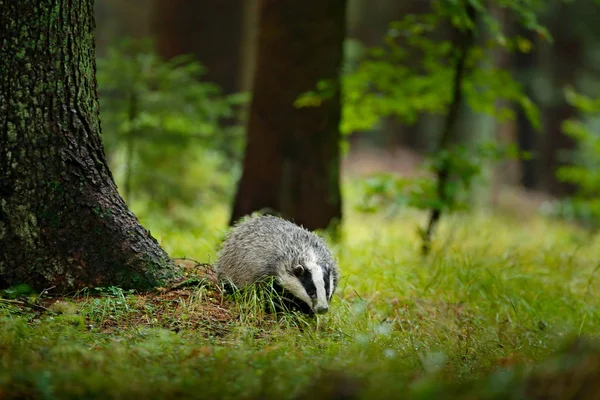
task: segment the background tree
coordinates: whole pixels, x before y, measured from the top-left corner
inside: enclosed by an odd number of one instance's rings
[[[203,80],[205,68],[191,56],[179,56],[164,61],[154,49],[151,41],[134,39],[121,42],[108,48],[105,55],[97,59],[97,71],[105,153],[115,181],[128,205],[141,220],[155,220],[162,216],[180,229],[192,227],[204,230],[200,218],[189,218],[190,211],[195,208],[211,208],[216,203],[229,202],[232,196],[243,147],[244,133],[240,126],[222,126],[223,120],[232,117],[240,103],[246,103],[246,95],[223,95],[217,84]]]
[[[551,89],[550,94],[544,101],[543,116],[544,134],[541,139],[539,151],[540,185],[541,189],[553,195],[562,196],[573,194],[575,190],[575,186],[557,179],[556,173],[560,167],[570,164],[565,154],[565,150],[573,150],[575,146],[575,141],[563,132],[561,128],[563,122],[577,116],[577,111],[573,106],[565,101],[563,91],[566,86],[575,85],[579,69],[572,65],[581,65],[585,43],[582,39],[585,37],[580,28],[570,29],[564,29],[564,18],[580,20],[584,15],[577,15],[577,11],[582,9],[566,2],[556,2],[555,7],[547,18],[550,29],[553,33],[553,41],[552,46],[547,46],[541,56],[540,62],[544,76],[547,80]],[[589,12],[594,13],[593,9]]]
[[[106,162],[100,137],[95,70],[93,0],[51,1],[24,0],[17,2],[3,2],[0,11],[0,36],[3,40],[0,52],[0,226],[0,287],[25,282],[36,288],[76,289],[84,286],[113,284],[126,288],[146,288],[159,284],[174,273],[171,261],[153,237],[139,223],[119,195]]]
[[[225,94],[231,94],[240,91],[243,77],[243,64],[245,60],[242,44],[244,39],[243,32],[247,11],[245,4],[253,1],[241,0],[200,1],[196,0],[156,0],[152,26],[156,38],[158,53],[166,59],[185,54],[194,55],[207,69],[205,78],[219,85]]]
[[[341,110],[339,83],[345,33],[346,0],[333,0],[309,2],[261,0],[259,4],[259,18],[258,49],[242,177],[239,183],[230,223],[245,215],[266,208],[275,210],[310,229],[325,228],[333,221],[341,219],[341,200],[339,183],[340,141],[339,129]],[[316,107],[296,108],[293,103],[304,92],[311,90],[321,80],[327,81],[331,95]]]
[[[529,31],[521,25],[514,27],[518,34],[533,43],[534,47],[530,52],[516,52],[511,59],[512,63],[512,68],[516,77],[522,85],[526,95],[532,98],[537,103],[534,92],[533,83],[533,78],[536,73],[536,58],[537,54],[536,47],[537,42],[535,33]],[[521,150],[528,152],[535,153],[540,132],[536,132],[525,113],[523,109],[516,109],[516,128],[517,142]],[[521,173],[520,182],[523,187],[527,189],[535,189],[538,181],[537,165],[535,158],[525,158],[520,160]]]

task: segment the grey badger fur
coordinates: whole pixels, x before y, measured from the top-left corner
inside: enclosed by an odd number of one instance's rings
[[[270,215],[249,217],[235,224],[228,234],[221,246],[215,267],[219,280],[232,284],[237,289],[249,286],[266,277],[275,277],[274,282],[287,294],[293,295],[292,303],[303,312],[310,314],[322,314],[328,311],[330,301],[339,281],[339,274],[337,264],[323,239],[312,232],[284,219]]]

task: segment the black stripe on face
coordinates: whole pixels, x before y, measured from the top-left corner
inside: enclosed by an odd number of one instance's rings
[[[330,284],[330,273],[329,269],[324,266],[322,267],[323,271],[323,278],[325,287],[326,297],[328,299],[329,299],[330,289],[331,291]]]
[[[307,268],[305,268],[303,273],[298,278],[302,285],[305,289],[309,297],[314,298],[315,298],[317,294],[316,287],[312,278],[312,274],[310,270]]]

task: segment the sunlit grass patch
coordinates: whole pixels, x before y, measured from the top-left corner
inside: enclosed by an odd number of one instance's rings
[[[354,217],[346,226],[346,241],[340,251],[341,267],[348,285],[342,296],[345,301],[352,301],[358,294],[367,301],[370,315],[402,325],[397,335],[418,344],[421,354],[440,349],[464,375],[482,372],[494,367],[497,361],[516,353],[521,354],[523,359],[537,360],[550,352],[557,341],[571,334],[596,334],[599,322],[598,301],[590,296],[589,287],[597,271],[598,248],[583,243],[597,242],[597,238],[590,237],[574,228],[534,218],[529,225],[519,226],[492,215],[463,215],[446,219],[441,227],[434,253],[428,260],[418,255],[418,237],[414,231],[423,218],[417,214],[407,213],[394,220],[387,221],[380,217]],[[364,229],[370,225],[378,229]]]

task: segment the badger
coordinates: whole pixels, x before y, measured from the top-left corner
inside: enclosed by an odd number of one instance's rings
[[[287,296],[291,295],[290,304],[306,314],[325,314],[329,309],[329,304],[339,281],[339,273],[337,264],[323,239],[308,230],[282,218],[270,215],[254,215],[238,222],[231,229],[220,247],[215,267],[218,278],[222,283],[230,285],[238,289],[250,286],[265,278],[272,277],[274,282]]]

